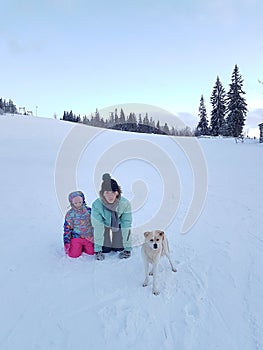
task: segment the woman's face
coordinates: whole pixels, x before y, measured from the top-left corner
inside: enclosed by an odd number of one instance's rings
[[[106,201],[111,204],[114,203],[119,193],[117,192],[119,191],[112,192],[114,191],[104,191],[103,195]]]

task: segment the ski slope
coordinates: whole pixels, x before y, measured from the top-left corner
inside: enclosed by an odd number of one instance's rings
[[[133,349],[170,350],[263,350],[263,279],[262,275],[263,257],[262,201],[263,145],[256,140],[247,139],[244,143],[237,143],[232,139],[206,138],[188,142],[165,136],[136,134],[98,129],[51,119],[17,116],[0,116],[1,192],[0,273],[1,280],[0,350],[70,350],[102,349],[113,350]],[[78,188],[85,193],[89,205],[97,197],[102,173],[109,171],[122,187],[123,195],[131,200],[134,210],[133,253],[130,259],[120,261],[115,253],[110,253],[103,262],[97,262],[93,256],[83,255],[76,260],[65,256],[62,243],[64,214],[67,209],[67,193]],[[165,229],[170,245],[171,255],[178,270],[176,274],[171,272],[168,261],[161,260],[159,272],[160,296],[153,296],[150,286],[143,288],[144,272],[140,249],[145,227]],[[191,204],[197,192],[198,196],[190,214]]]

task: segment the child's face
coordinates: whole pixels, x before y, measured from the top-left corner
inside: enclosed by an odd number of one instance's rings
[[[83,201],[82,197],[78,196],[77,196],[73,198],[72,201],[73,206],[77,209],[80,209],[83,203]]]

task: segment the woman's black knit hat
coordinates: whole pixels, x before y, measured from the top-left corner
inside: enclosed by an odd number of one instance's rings
[[[105,173],[104,175],[103,173],[102,179],[103,181],[101,187],[101,192],[103,193],[105,191],[111,191],[115,192],[116,191],[120,193],[121,191],[119,186],[116,180],[112,179],[109,173]]]

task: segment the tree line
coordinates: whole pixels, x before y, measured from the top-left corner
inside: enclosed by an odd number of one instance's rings
[[[8,113],[13,114],[17,114],[17,108],[16,106],[10,98],[8,102],[4,99],[0,98],[0,114]]]
[[[227,95],[218,75],[210,99],[212,105],[210,122],[209,124],[204,98],[202,94],[198,112],[199,121],[196,128],[192,130],[187,126],[182,129],[177,129],[173,126],[169,128],[168,124],[161,125],[159,121],[156,122],[146,113],[143,117],[140,113],[137,117],[135,113],[131,112],[126,116],[122,108],[119,114],[117,108],[110,114],[109,118],[104,119],[97,110],[87,118],[86,114],[82,119],[79,114],[77,117],[72,111],[68,112],[64,110],[62,120],[78,123],[82,123],[86,125],[104,128],[143,133],[149,133],[178,136],[199,136],[203,135],[222,136],[227,136],[238,137],[242,135],[243,129],[245,123],[247,111],[247,104],[244,97],[243,84],[243,79],[236,64],[231,77],[231,82],[229,85],[229,90]],[[10,98],[8,102],[4,99],[0,98],[0,114],[8,113],[13,114],[17,114],[17,107]]]
[[[243,90],[243,80],[239,71],[239,67],[235,65],[231,78],[231,82],[229,85],[229,90],[227,94],[218,75],[210,98],[211,106],[212,104],[210,123],[208,121],[207,112],[203,95],[201,95],[199,110],[199,116],[200,120],[195,131],[195,136],[199,136],[204,135],[237,137],[242,136],[243,128],[245,123],[247,111],[247,104],[243,95],[246,93]]]
[[[218,75],[215,83],[210,100],[212,106],[210,124],[208,120],[207,112],[203,95],[201,95],[200,103],[198,113],[199,121],[196,128],[192,130],[188,127],[178,130],[173,126],[169,128],[168,124],[160,125],[160,121],[156,122],[149,117],[147,112],[143,118],[140,113],[137,120],[135,113],[131,113],[126,117],[122,108],[119,115],[117,109],[111,113],[110,117],[104,120],[100,115],[97,109],[94,115],[92,114],[89,119],[86,115],[81,119],[80,115],[76,116],[72,111],[68,112],[65,111],[62,119],[69,121],[86,124],[91,126],[135,132],[163,134],[177,136],[199,136],[204,135],[238,137],[242,135],[243,129],[245,123],[247,111],[247,104],[243,96],[245,93],[243,90],[243,80],[239,71],[239,67],[235,65],[232,75],[229,91],[227,95]]]
[[[85,115],[82,119],[79,114],[77,117],[71,110],[70,112],[64,111],[62,120],[85,124],[91,126],[103,128],[134,132],[141,133],[149,133],[166,135],[181,136],[193,136],[195,132],[187,126],[185,128],[177,129],[173,126],[169,128],[168,124],[161,125],[159,121],[155,122],[150,116],[150,119],[147,112],[143,117],[140,113],[137,117],[134,112],[131,112],[126,116],[122,108],[119,113],[116,107],[114,112],[111,112],[109,118],[104,118],[100,116],[98,109],[89,118]]]

